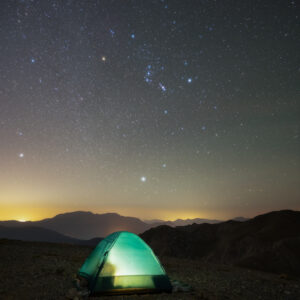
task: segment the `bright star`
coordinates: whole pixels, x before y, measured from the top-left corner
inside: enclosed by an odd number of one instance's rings
[[[106,57],[104,56],[102,56],[101,59],[104,63],[106,61]]]
[[[35,63],[36,60],[33,58],[31,58],[31,63]]]
[[[146,182],[147,178],[144,176],[143,176],[140,178],[141,182]]]
[[[190,83],[192,82],[192,78],[188,78],[187,82]]]
[[[114,37],[115,33],[116,32],[112,29],[109,30],[112,37]]]
[[[164,93],[166,90],[167,90],[165,86],[161,83],[159,83],[159,86]]]
[[[24,157],[24,153],[19,153],[18,157],[19,155],[19,158],[23,158]]]
[[[165,163],[161,165],[163,166],[161,167],[166,168],[166,164]]]
[[[167,110],[164,110],[164,113],[165,115],[169,113],[168,112]]]
[[[134,39],[135,38],[135,34],[131,34],[131,38]]]

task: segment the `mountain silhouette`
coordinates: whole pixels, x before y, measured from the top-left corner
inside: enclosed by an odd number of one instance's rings
[[[31,226],[44,228],[53,230],[61,234],[78,239],[89,239],[97,237],[104,237],[113,232],[118,231],[128,231],[139,234],[153,227],[161,225],[168,225],[173,227],[178,226],[186,225],[194,223],[217,223],[222,221],[197,218],[195,219],[178,219],[175,221],[151,220],[147,221],[141,221],[139,218],[122,216],[116,213],[94,214],[96,213],[81,211],[77,211],[75,212],[71,212],[59,214],[52,218],[49,218],[38,221],[21,222],[12,220],[10,221],[0,221],[0,224],[8,227],[26,227]]]
[[[27,227],[12,227],[0,226],[0,238],[28,241],[34,241],[49,242],[62,243],[81,244],[82,241],[65,236],[54,231],[42,228],[29,226]]]
[[[268,213],[243,222],[235,221],[232,220],[216,224],[196,224],[174,228],[164,225],[148,230],[140,236],[150,245],[157,255],[185,258],[200,259],[204,261],[241,266],[275,272],[284,272],[297,275],[300,275],[300,211],[283,210]]]
[[[0,222],[1,225],[12,227],[24,227],[33,226],[53,230],[61,234],[78,239],[91,239],[97,237],[104,237],[113,232],[122,230],[125,231],[129,231],[138,234],[152,227],[151,225],[144,223],[140,219],[132,217],[125,217],[115,213],[95,214],[91,212],[78,211],[74,212],[59,214],[52,218],[45,219],[40,221],[21,222],[15,221],[4,221]]]
[[[170,221],[156,220],[157,219],[151,220],[145,220],[144,222],[153,226],[166,225],[173,227],[180,226],[190,225],[195,223],[197,224],[201,224],[206,223],[213,224],[222,222],[224,222],[220,220],[210,219],[195,218],[193,219],[178,219],[174,221]]]

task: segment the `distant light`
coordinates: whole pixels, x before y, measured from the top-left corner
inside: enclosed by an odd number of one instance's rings
[[[167,165],[165,163],[161,165],[163,166],[161,167],[166,168]]]
[[[166,90],[167,90],[165,86],[160,82],[159,85],[160,89],[164,92],[166,92]]]
[[[192,81],[192,78],[188,78],[187,81],[189,83],[193,82]]]
[[[37,61],[33,58],[31,58],[31,63],[35,63]]]
[[[168,114],[168,110],[164,110],[164,113],[165,115]]]
[[[102,56],[101,59],[102,61],[106,61],[106,57],[104,56]]]
[[[18,157],[19,155],[19,158],[23,158],[24,157],[24,153],[19,153]]]
[[[111,36],[114,37],[115,33],[116,32],[112,29],[109,29]]]
[[[141,182],[146,182],[147,178],[144,176],[143,176],[140,178]]]
[[[131,38],[134,39],[135,38],[135,34],[131,34]]]

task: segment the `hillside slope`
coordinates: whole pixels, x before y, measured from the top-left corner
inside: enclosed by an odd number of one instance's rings
[[[97,237],[104,237],[113,232],[122,230],[125,231],[129,231],[138,234],[152,227],[151,225],[144,223],[140,219],[132,217],[126,217],[115,213],[95,214],[91,212],[78,211],[74,212],[59,214],[52,218],[45,219],[40,221],[19,222],[17,221],[4,221],[0,222],[0,226],[3,225],[9,227],[26,227],[31,226],[49,229],[68,236],[79,239],[91,239]]]
[[[288,273],[300,276],[300,212],[285,210],[270,213],[258,216],[245,222],[229,221],[217,224],[196,224],[174,228],[167,226],[160,226],[144,232],[141,236],[154,250],[159,256],[183,257],[197,259],[201,259],[204,261],[242,266],[274,272],[279,272]]]
[[[14,227],[0,226],[0,239],[18,240],[23,241],[33,241],[44,242],[55,243],[72,244],[90,246],[95,247],[102,239],[100,238],[96,238],[88,240],[82,240],[74,238],[69,237],[61,234],[55,231],[43,228],[31,226],[23,227]]]

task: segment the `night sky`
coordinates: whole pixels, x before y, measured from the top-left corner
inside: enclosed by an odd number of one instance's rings
[[[247,217],[277,209],[300,209],[299,193],[300,179],[299,107],[300,93],[300,10],[297,1],[259,0],[234,1],[192,0],[165,1],[29,0],[0,0],[0,51],[0,219],[39,219],[67,211],[88,210],[99,213],[112,212],[148,219],[157,218],[168,219],[200,217],[225,219],[242,215]]]

